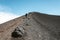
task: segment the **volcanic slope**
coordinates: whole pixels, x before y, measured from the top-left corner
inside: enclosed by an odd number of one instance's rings
[[[60,16],[57,16],[44,14],[37,12],[30,12],[29,14],[22,16],[7,22],[0,25],[0,40],[60,40]],[[21,38],[20,37],[18,38],[13,38],[11,35],[11,34],[16,28],[17,27],[23,27],[25,30],[26,34]],[[27,17],[26,18],[26,16],[27,16]]]

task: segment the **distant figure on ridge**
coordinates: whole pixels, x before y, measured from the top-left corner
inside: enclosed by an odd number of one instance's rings
[[[27,19],[27,12],[25,15]]]

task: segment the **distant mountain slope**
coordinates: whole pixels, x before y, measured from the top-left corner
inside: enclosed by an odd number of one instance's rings
[[[50,15],[44,14],[34,13],[33,15],[33,19],[37,21],[39,25],[40,24],[44,25],[44,28],[47,28],[45,29],[51,32],[51,36],[52,35],[55,37],[59,37],[60,39],[60,16]]]
[[[37,12],[31,12],[28,14],[23,16],[12,20],[0,25],[0,40],[60,40],[60,16],[57,16],[44,14]],[[21,37],[23,38],[18,37],[20,38],[13,38],[11,35],[11,33],[17,28],[15,27],[20,27],[18,28],[23,27],[24,27],[26,33],[25,36]]]

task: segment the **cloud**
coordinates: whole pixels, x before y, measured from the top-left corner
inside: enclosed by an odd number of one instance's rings
[[[55,12],[40,12],[42,13],[50,15],[59,16],[60,16],[60,14]]]
[[[0,12],[0,24],[1,24],[8,21],[13,19],[19,16],[16,15],[11,13],[5,12]]]
[[[10,7],[2,5],[0,5],[0,24],[1,24],[8,21],[13,19],[17,17],[19,16],[11,12],[12,10]]]
[[[0,11],[9,12],[13,11],[12,10],[10,7],[2,5],[0,5]]]

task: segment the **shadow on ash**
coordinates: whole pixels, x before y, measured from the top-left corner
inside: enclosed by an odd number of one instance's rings
[[[29,12],[29,13],[22,16],[9,21],[2,24],[0,24],[0,40],[60,40],[60,16],[52,15],[45,14],[37,12]]]

